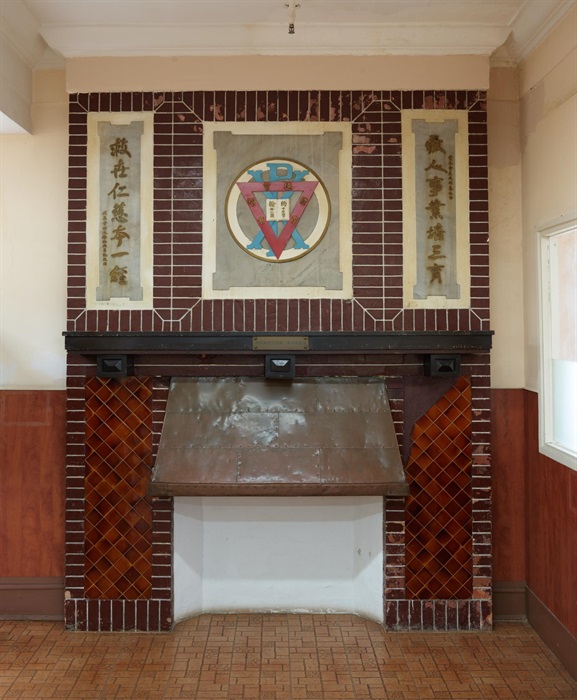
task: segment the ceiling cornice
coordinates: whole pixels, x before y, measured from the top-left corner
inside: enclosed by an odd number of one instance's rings
[[[575,0],[559,0],[558,5],[552,12],[543,13],[538,22],[535,21],[535,17],[524,26],[525,30],[523,34],[518,28],[513,35],[514,37],[519,36],[518,42],[517,57],[518,61],[524,60],[545,38],[562,19],[566,14],[570,10],[576,5]],[[518,20],[518,24],[522,21],[523,15],[531,5],[539,6],[539,3],[526,3]]]
[[[243,26],[228,24],[163,25],[161,33],[156,26],[134,26],[127,35],[125,26],[88,26],[80,27],[44,26],[41,31],[45,41],[67,58],[110,56],[162,56],[261,55],[489,55],[508,38],[509,30],[501,27],[485,27],[482,32],[476,27],[468,25],[451,26],[443,25],[414,26],[357,24],[344,26],[326,23],[298,27],[294,36],[277,25],[261,25]]]
[[[41,61],[47,49],[47,44],[40,34],[40,24],[20,0],[0,0],[0,38],[29,68],[35,69]]]
[[[527,0],[511,23],[511,32],[506,42],[495,50],[491,58],[491,66],[496,67],[514,67],[527,58],[530,54],[546,37],[563,18],[576,4],[575,0],[558,0],[556,7],[552,8],[531,0]]]

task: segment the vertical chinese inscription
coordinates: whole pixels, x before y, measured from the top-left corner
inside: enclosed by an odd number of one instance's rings
[[[145,125],[141,120],[128,124],[114,124],[103,121],[98,123],[99,156],[99,187],[100,233],[99,282],[96,292],[96,301],[108,301],[114,298],[125,298],[132,301],[140,301],[144,298],[140,278],[141,260],[141,140]]]
[[[455,190],[455,140],[459,125],[457,120],[448,119],[441,122],[430,122],[416,118],[412,123],[412,132],[415,137],[415,180],[417,277],[413,290],[413,299],[425,299],[430,296],[443,296],[449,299],[460,299],[460,287],[457,281],[457,238]]]

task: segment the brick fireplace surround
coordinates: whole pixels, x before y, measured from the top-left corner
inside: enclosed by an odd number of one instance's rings
[[[68,350],[65,616],[68,629],[168,631],[173,623],[172,553],[173,547],[172,498],[149,498],[147,490],[162,427],[170,377],[263,377],[263,353],[208,350],[169,352],[149,340],[243,334],[349,334],[380,339],[383,348],[327,350],[297,355],[297,377],[384,376],[411,496],[384,498],[384,618],[387,629],[483,629],[492,626],[489,362],[489,306],[486,96],[477,92],[268,92],[221,92],[139,93],[74,95],[70,97]],[[353,127],[352,182],[353,300],[201,300],[202,236],[203,122],[214,121],[349,120]],[[466,109],[469,123],[471,309],[461,310],[407,310],[402,305],[402,212],[401,119],[402,109]],[[154,309],[143,311],[97,311],[85,309],[87,116],[98,111],[154,111]],[[461,377],[450,380],[424,376],[424,356],[438,349],[438,338],[461,357]],[[96,377],[97,356],[120,344],[134,362],[134,376],[119,378]],[[394,348],[386,344],[389,338],[404,338]]]

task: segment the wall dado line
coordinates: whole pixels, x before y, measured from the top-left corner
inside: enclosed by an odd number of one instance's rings
[[[370,91],[226,92],[77,94],[70,97],[68,334],[279,333],[489,332],[487,155],[485,95],[476,91]],[[173,504],[170,498],[148,498],[147,488],[163,422],[171,376],[208,377],[263,377],[263,354],[170,354],[160,351],[133,355],[134,376],[121,379],[96,377],[96,360],[93,354],[74,351],[68,353],[66,554],[65,615],[69,629],[166,631],[173,625]],[[487,352],[461,352],[461,378],[453,380],[425,377],[421,352],[302,353],[297,362],[297,377],[384,376],[399,444],[407,462],[410,498],[384,498],[384,624],[391,629],[479,629],[491,626],[491,562],[489,357]],[[352,259],[352,293],[346,298],[217,298],[202,298],[204,185],[203,134],[206,122],[266,123],[277,122],[347,122],[352,126],[350,239]],[[408,109],[455,110],[467,116],[468,128],[470,306],[466,308],[403,308],[403,220],[402,113]],[[144,112],[153,114],[152,291],[150,309],[86,308],[88,116],[96,112]],[[443,511],[434,529],[429,522]]]

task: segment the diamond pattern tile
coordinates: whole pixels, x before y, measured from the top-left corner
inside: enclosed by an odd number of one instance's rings
[[[414,426],[411,452],[406,471],[410,489],[405,518],[406,532],[406,594],[409,599],[466,599],[472,597],[472,554],[471,479],[472,454],[471,433],[471,388],[468,379],[461,377],[449,391],[420,418]]]
[[[150,598],[151,592],[152,530],[152,509],[147,499],[147,488],[151,470],[152,432],[152,393],[150,380],[131,376],[122,380],[93,377],[87,380],[86,389],[85,559],[85,593],[87,598],[112,599],[127,599]]]

